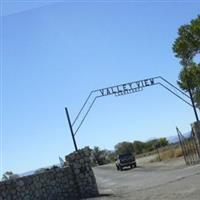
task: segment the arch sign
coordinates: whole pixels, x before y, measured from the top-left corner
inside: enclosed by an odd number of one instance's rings
[[[145,87],[151,86],[155,84],[154,79],[155,78],[149,78],[151,79],[146,79],[134,82],[127,83],[119,85],[106,88],[100,89],[99,91],[101,96],[105,96],[112,95],[119,96],[124,95],[141,91]]]
[[[149,78],[137,81],[121,84],[105,88],[95,90],[91,91],[72,124],[71,122],[68,110],[69,109],[65,108],[66,113],[74,145],[76,151],[78,150],[75,138],[76,133],[77,133],[89,112],[97,98],[113,95],[117,97],[124,95],[135,93],[141,91],[146,87],[157,85],[159,85],[166,89],[171,93],[193,108],[195,115],[197,121],[199,121],[196,109],[192,95],[190,88],[189,91],[189,95],[184,92],[168,81],[160,76],[157,77]],[[83,113],[85,109],[86,111],[76,130],[74,132],[73,128],[81,114]],[[93,98],[93,102],[89,104],[89,103],[89,99]],[[88,104],[90,105],[87,109],[85,108]],[[189,99],[190,101],[187,100]]]

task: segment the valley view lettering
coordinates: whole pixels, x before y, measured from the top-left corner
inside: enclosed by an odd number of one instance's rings
[[[134,82],[127,83],[115,86],[102,89],[99,90],[99,91],[101,94],[101,96],[113,95],[114,94],[115,96],[119,96],[128,94],[137,92],[143,90],[144,87],[150,86],[155,84],[154,79],[155,78],[149,78],[151,79],[146,79]]]

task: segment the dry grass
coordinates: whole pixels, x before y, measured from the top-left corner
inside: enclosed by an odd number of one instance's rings
[[[183,153],[181,147],[179,146],[175,151],[175,157],[179,157],[183,156]]]
[[[151,162],[155,162],[159,161],[160,159],[162,160],[168,160],[179,157],[183,156],[183,154],[182,150],[180,146],[175,146],[177,147],[172,147],[161,151],[160,154],[160,158],[159,160],[159,156],[156,156],[156,158],[152,160],[151,161]]]

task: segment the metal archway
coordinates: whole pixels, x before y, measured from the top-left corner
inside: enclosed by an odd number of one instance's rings
[[[98,98],[113,95],[117,97],[134,93],[141,91],[146,87],[157,85],[160,85],[185,103],[193,108],[196,119],[196,121],[199,121],[196,109],[190,88],[189,91],[189,95],[175,86],[164,78],[160,76],[155,77],[132,82],[122,84],[109,87],[95,90],[92,90],[88,96],[73,122],[71,122],[71,121],[67,107],[66,106],[65,110],[67,117],[69,126],[73,141],[76,152],[78,149],[75,138],[75,136],[79,130],[88,114],[95,102]],[[81,114],[91,98],[93,98],[92,102],[89,106],[79,125],[78,125],[76,130],[74,132],[73,128]],[[185,97],[184,98],[179,95],[183,95]],[[190,99],[191,103],[187,101]],[[175,91],[171,90],[172,87]],[[181,94],[175,93],[177,92]]]

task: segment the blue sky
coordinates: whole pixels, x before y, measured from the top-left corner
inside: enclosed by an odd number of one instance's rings
[[[166,2],[90,2],[35,3],[31,2],[7,1],[2,4],[2,24],[1,37],[3,42],[2,55],[2,97],[3,103],[1,108],[2,118],[1,134],[2,138],[1,147],[2,154],[1,173],[10,170],[16,173],[20,173],[58,163],[58,156],[63,157],[74,150],[65,114],[64,107],[68,107],[73,120],[91,90],[131,81],[143,79],[160,75],[175,84],[181,67],[178,59],[174,57],[171,47],[173,42],[177,36],[177,31],[180,26],[188,22],[199,14],[200,3],[183,2],[178,3]],[[175,135],[175,126],[179,127],[181,131],[186,132],[190,129],[190,125],[195,119],[192,109],[167,91],[158,86],[146,87],[142,92],[120,97],[112,96],[98,99],[76,137],[79,148],[89,145],[90,147],[98,146],[102,148],[113,149],[115,144],[122,141],[147,140],[151,138]]]

